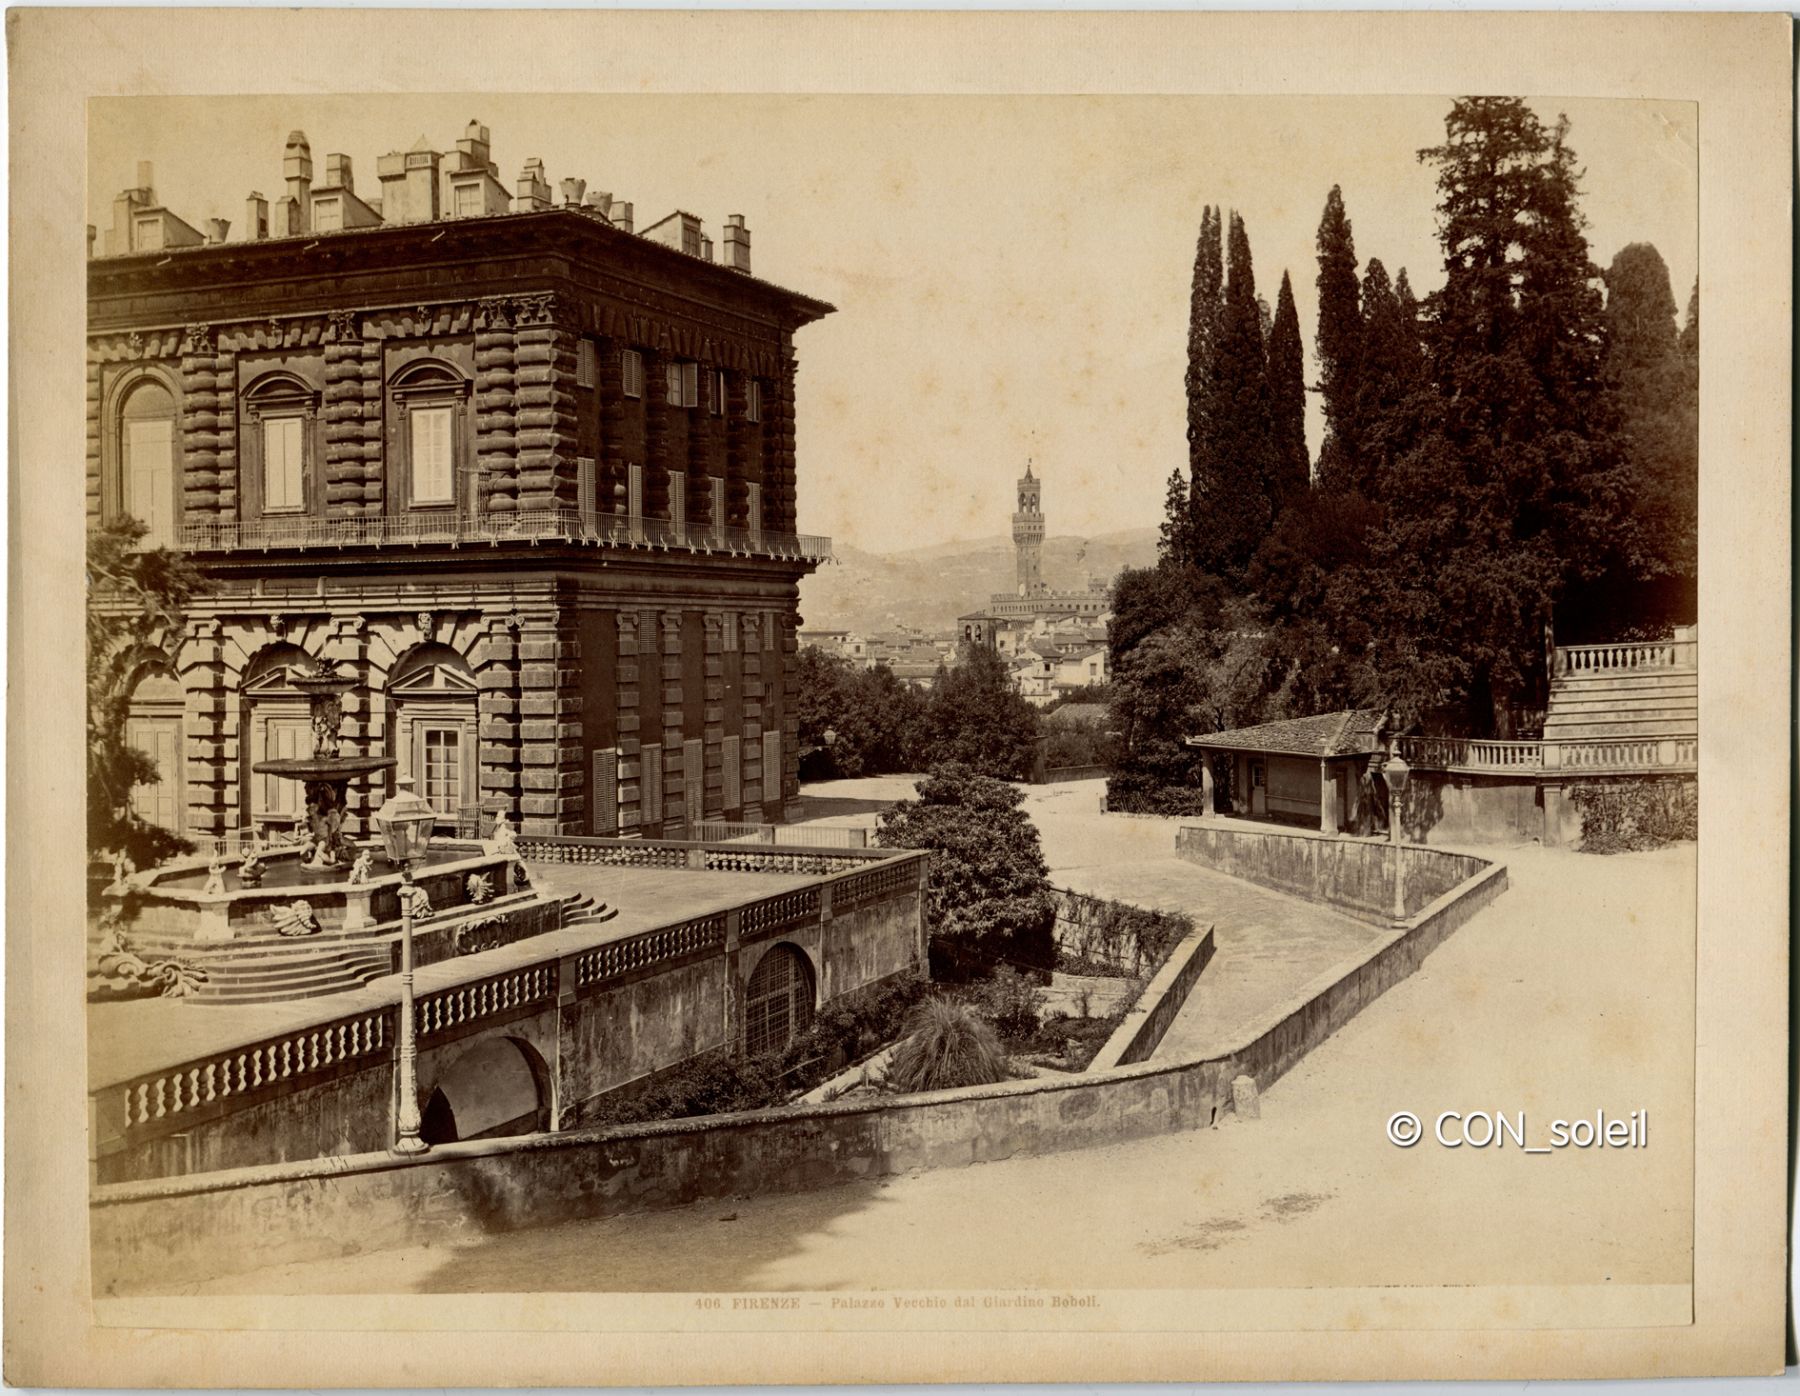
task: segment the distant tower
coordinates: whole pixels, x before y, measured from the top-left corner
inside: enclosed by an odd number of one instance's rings
[[[1018,508],[1013,517],[1013,539],[1015,546],[1018,590],[1021,597],[1037,596],[1043,589],[1040,572],[1045,527],[1040,505],[1040,482],[1034,477],[1028,460],[1026,473],[1017,483]]]

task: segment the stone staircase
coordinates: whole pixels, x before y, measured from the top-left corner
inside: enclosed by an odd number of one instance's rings
[[[1547,765],[1615,765],[1634,752],[1650,766],[1687,765],[1699,733],[1697,647],[1690,630],[1669,641],[1558,648],[1543,732]],[[1558,763],[1549,752],[1552,746],[1578,759]],[[1608,760],[1580,760],[1581,752],[1612,753]]]

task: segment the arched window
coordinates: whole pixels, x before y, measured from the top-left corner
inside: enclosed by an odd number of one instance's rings
[[[309,709],[304,695],[291,684],[294,669],[309,670],[314,662],[299,646],[283,643],[262,650],[247,667],[240,691],[243,709],[242,730],[249,737],[244,749],[243,788],[246,792],[242,813],[247,823],[285,829],[299,825],[304,819],[303,787],[299,781],[253,771],[254,766],[263,761],[306,757],[313,754]]]
[[[395,740],[393,749],[399,757],[398,779],[411,781],[414,791],[442,816],[445,824],[472,824],[479,801],[477,782],[478,688],[467,662],[450,647],[432,642],[418,647],[400,659],[388,681],[388,694],[394,706]]]
[[[184,774],[183,693],[178,679],[166,664],[147,665],[140,673],[132,690],[127,714],[126,743],[149,757],[156,764],[156,780],[134,787],[130,795],[134,813],[146,822],[174,833],[181,833],[185,820]]]
[[[144,546],[175,546],[180,514],[175,400],[169,389],[156,379],[146,378],[129,388],[119,405],[116,438],[116,516],[136,518],[147,528]]]
[[[460,484],[469,462],[466,421],[470,381],[450,365],[433,358],[414,362],[394,377],[389,389],[393,408],[388,427],[391,494],[394,512],[416,509],[472,510],[472,492]]]
[[[746,989],[746,1051],[751,1057],[783,1050],[811,1026],[815,1003],[814,977],[809,959],[797,947],[784,943],[771,947],[759,961]]]
[[[320,428],[317,391],[297,376],[276,371],[259,378],[244,394],[245,438],[245,490],[251,515],[305,514],[318,511],[316,506],[321,487],[318,465]]]

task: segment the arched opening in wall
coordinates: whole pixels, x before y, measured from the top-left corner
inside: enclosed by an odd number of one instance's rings
[[[128,389],[119,404],[115,436],[112,491],[114,517],[133,517],[146,526],[143,547],[175,546],[180,518],[179,496],[180,480],[175,398],[166,386],[156,379],[146,378]]]
[[[133,787],[130,798],[133,811],[143,821],[179,835],[185,824],[183,695],[179,679],[165,663],[150,663],[140,671],[131,690],[126,725],[126,744],[146,754],[156,766],[156,779]]]
[[[816,1000],[816,981],[809,958],[797,947],[783,942],[770,948],[757,964],[746,989],[746,1054],[753,1056],[782,1051],[811,1026]]]
[[[478,767],[478,687],[467,661],[449,646],[426,642],[404,655],[391,673],[386,689],[393,708],[393,749],[399,760],[397,779],[410,782],[414,791],[440,814],[440,831],[451,833],[476,827],[479,808]]]
[[[256,765],[265,761],[306,757],[313,754],[309,710],[304,695],[291,683],[295,670],[308,671],[314,662],[298,645],[284,642],[270,645],[252,658],[240,686],[241,732],[248,738],[242,745],[242,816],[245,825],[285,831],[304,823],[304,794],[301,782],[254,771]]]
[[[550,1128],[549,1072],[537,1050],[521,1038],[486,1038],[457,1057],[439,1079],[423,1107],[421,1136],[430,1144],[526,1134]]]

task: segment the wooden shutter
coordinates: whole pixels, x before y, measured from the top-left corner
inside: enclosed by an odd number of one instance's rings
[[[738,813],[742,805],[742,768],[741,736],[724,736],[722,743],[723,811],[728,816]]]
[[[690,409],[698,404],[698,366],[696,362],[689,361],[680,364],[681,390],[681,404]]]
[[[613,749],[593,752],[592,810],[591,823],[592,833],[597,836],[612,836],[618,832],[618,753]]]
[[[726,525],[726,481],[720,477],[712,477],[711,482],[711,526],[715,533],[722,531]]]
[[[701,740],[688,740],[683,743],[683,786],[685,821],[689,837],[694,837],[704,818],[704,746]]]
[[[596,387],[597,375],[597,358],[595,345],[592,341],[584,339],[577,344],[577,386],[589,389]]]
[[[145,545],[169,544],[174,542],[173,483],[173,420],[161,418],[129,421],[125,424],[126,456],[124,475],[126,489],[125,512],[146,525]]]
[[[627,511],[629,518],[636,520],[641,519],[643,514],[643,467],[639,464],[628,465],[628,488]]]
[[[264,510],[296,510],[304,508],[302,441],[303,421],[298,417],[267,418],[263,423]]]
[[[784,785],[781,766],[781,734],[776,731],[765,731],[762,735],[762,776],[763,798],[765,803],[779,803],[783,797]]]
[[[410,414],[411,442],[412,500],[417,504],[452,503],[452,468],[451,425],[453,409],[447,406],[414,408]]]
[[[748,483],[748,510],[747,527],[752,538],[760,538],[763,524],[762,509],[762,488],[760,483]]]
[[[669,518],[671,529],[678,541],[685,536],[686,520],[686,498],[687,476],[685,472],[671,470],[668,475],[669,511]]]
[[[578,457],[578,508],[584,515],[593,513],[596,508],[596,463],[594,457]]]
[[[643,394],[643,360],[640,352],[632,349],[622,350],[621,365],[622,391],[624,396],[631,398],[641,398]]]

